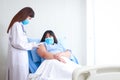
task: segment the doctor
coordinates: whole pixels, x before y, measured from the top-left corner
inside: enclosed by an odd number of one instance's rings
[[[34,43],[28,43],[28,42],[25,30],[24,31],[24,26],[28,24],[31,19],[32,18],[34,17],[34,13],[33,9],[29,7],[24,7],[26,8],[21,9],[13,18],[9,25],[8,30],[7,28],[7,33],[9,34],[8,55],[8,80],[27,80],[27,79],[29,72],[28,59],[28,55],[27,50],[30,50],[35,47],[38,47],[38,44]]]

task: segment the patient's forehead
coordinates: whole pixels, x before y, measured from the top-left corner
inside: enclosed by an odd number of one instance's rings
[[[53,36],[49,34],[51,33],[47,33],[46,36],[46,38],[50,37],[54,37]]]

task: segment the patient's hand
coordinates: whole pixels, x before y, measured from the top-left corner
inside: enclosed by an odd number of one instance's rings
[[[55,54],[60,57],[64,56],[65,57],[70,58],[71,55],[69,51],[67,49],[66,51]]]
[[[63,58],[62,59],[60,55],[56,54],[54,54],[54,58],[61,62],[66,63],[66,62]]]

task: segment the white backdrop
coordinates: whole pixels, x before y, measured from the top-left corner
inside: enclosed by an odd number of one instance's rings
[[[35,12],[35,18],[31,20],[31,23],[27,26],[25,27],[28,35],[30,37],[37,38],[41,38],[45,30],[49,29],[53,30],[56,34],[56,36],[64,40],[67,46],[67,47],[71,48],[76,57],[80,60],[79,61],[82,65],[86,65],[86,4],[85,0],[0,0],[0,22],[0,79],[3,80],[5,79],[5,74],[7,54],[7,50],[8,36],[6,32],[8,27],[9,23],[14,15],[22,8],[26,6],[29,6],[33,8]]]
[[[114,65],[116,64],[120,64],[120,63],[118,63],[120,60],[120,4],[119,6],[120,2],[119,0],[95,0],[95,36],[96,44],[95,42],[96,50],[95,49],[96,56],[95,54],[96,58],[96,64],[110,64]]]
[[[87,10],[87,15],[90,17],[87,17],[87,23],[90,25],[87,25],[87,33],[88,31],[87,42],[90,44],[87,44],[87,48],[88,52],[87,51],[88,56],[87,61],[89,65],[94,65],[92,64],[101,65],[120,65],[119,60],[120,62],[120,4],[119,6],[120,2],[119,0],[86,0],[90,3],[86,4],[88,5]]]

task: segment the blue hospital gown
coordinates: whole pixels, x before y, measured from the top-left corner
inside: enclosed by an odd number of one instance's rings
[[[69,49],[65,49],[62,44],[58,43],[57,45],[56,43],[53,45],[48,45],[47,43],[43,42],[43,43],[45,46],[48,52],[50,52],[54,54],[56,53],[63,52],[67,50],[69,50],[71,54],[70,60],[78,64],[78,61],[74,55],[73,55],[71,50]],[[44,61],[46,59],[42,58],[41,57],[41,61]]]

